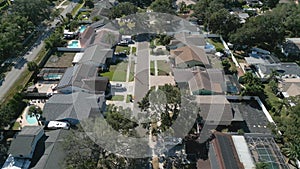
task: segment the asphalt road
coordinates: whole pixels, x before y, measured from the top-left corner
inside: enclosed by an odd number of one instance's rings
[[[37,55],[42,48],[44,43],[44,39],[46,39],[51,33],[55,27],[59,20],[55,19],[51,24],[51,25],[45,28],[44,33],[40,36],[36,42],[24,56],[21,56],[15,59],[16,64],[15,65],[6,75],[5,79],[4,80],[0,86],[0,100],[2,100],[6,94],[14,84],[20,76],[27,68],[27,62],[34,60]],[[65,17],[66,13],[71,12],[74,7],[75,7],[76,3],[72,2],[64,10],[61,14]]]
[[[137,62],[136,67],[135,82],[134,101],[134,107],[135,109],[139,107],[138,106],[137,102],[141,101],[148,91],[150,87],[149,84],[149,76],[150,72],[149,67],[149,54],[150,56],[149,49],[149,42],[137,42]]]

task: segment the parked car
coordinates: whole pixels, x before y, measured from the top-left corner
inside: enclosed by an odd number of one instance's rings
[[[64,121],[65,122],[59,121],[48,121],[50,122],[46,122],[45,127],[45,128],[50,129],[64,129],[69,130],[70,128],[70,124],[68,122]]]

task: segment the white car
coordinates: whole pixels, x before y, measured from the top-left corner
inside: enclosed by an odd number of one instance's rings
[[[70,124],[68,122],[54,121],[50,121],[46,124],[46,128],[51,129],[64,129],[69,130],[70,128]]]

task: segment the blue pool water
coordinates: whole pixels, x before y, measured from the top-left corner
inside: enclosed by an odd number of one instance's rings
[[[68,48],[79,48],[79,41],[78,40],[74,40],[70,42],[69,41]]]
[[[46,75],[42,78],[52,80],[57,80],[61,79],[62,75],[58,74],[49,74],[47,75]]]
[[[87,27],[88,26],[82,25],[79,30],[80,33],[84,32],[84,31]]]
[[[206,49],[215,49],[215,46],[209,43],[206,43],[205,48]]]
[[[29,124],[33,124],[37,123],[37,118],[39,118],[39,117],[38,113],[37,115],[31,115],[33,116],[27,115],[26,114],[26,119]]]

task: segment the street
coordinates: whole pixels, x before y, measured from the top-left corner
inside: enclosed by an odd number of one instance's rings
[[[149,42],[137,42],[137,61],[135,75],[135,82],[134,101],[134,109],[137,110],[138,110],[138,105],[137,103],[142,100],[142,99],[146,94],[150,88],[149,85],[149,76],[150,72],[149,67]]]
[[[27,53],[23,56],[21,56],[15,59],[16,64],[15,65],[10,71],[6,73],[6,76],[0,87],[0,100],[3,100],[5,95],[10,89],[13,85],[17,85],[15,83],[23,72],[27,69],[27,62],[34,60],[37,55],[42,48],[44,43],[44,41],[51,33],[54,29],[59,20],[54,20],[45,30],[44,32],[33,45]],[[65,17],[66,13],[71,12],[76,3],[72,2],[64,9],[64,10],[61,14]]]

